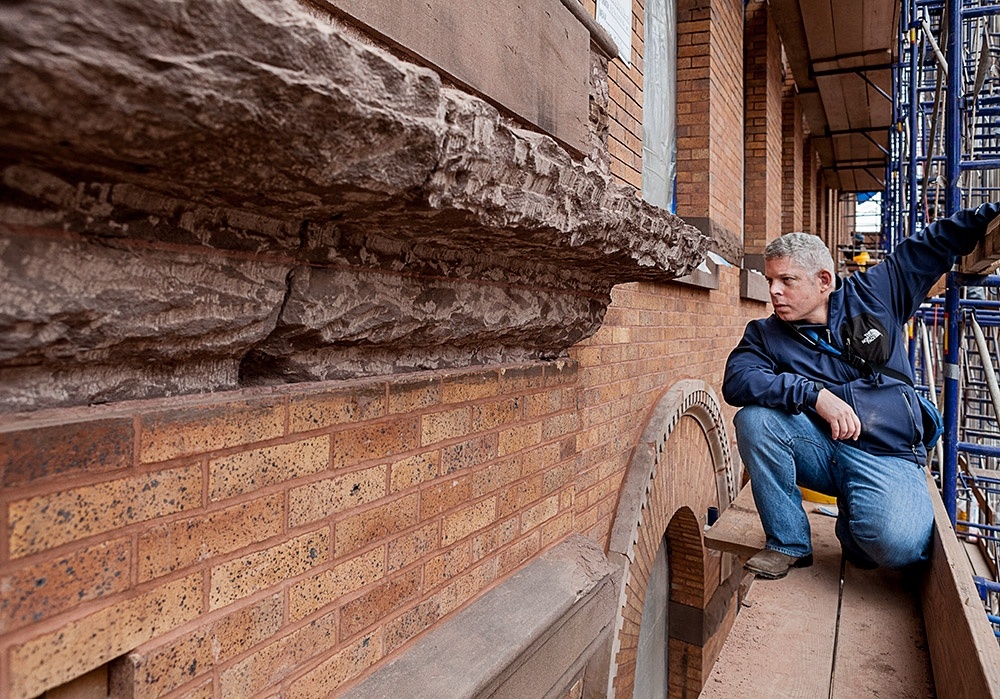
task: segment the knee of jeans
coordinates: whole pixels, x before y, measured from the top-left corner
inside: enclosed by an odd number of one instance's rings
[[[881,526],[875,522],[852,522],[850,526],[851,533],[856,543],[880,566],[891,568],[901,568],[927,560],[930,551],[931,535],[933,523],[932,519],[927,521],[913,521],[904,526]]]
[[[757,439],[774,424],[776,420],[785,416],[782,412],[775,409],[752,405],[741,408],[734,417],[734,424],[736,428],[737,439]]]

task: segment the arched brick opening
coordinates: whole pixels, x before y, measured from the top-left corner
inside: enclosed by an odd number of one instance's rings
[[[709,506],[724,510],[736,495],[737,479],[722,416],[713,390],[700,380],[684,380],[671,387],[657,403],[626,472],[611,537],[608,555],[622,567],[619,613],[612,651],[608,696],[619,698],[633,697],[639,632],[650,573],[659,547],[666,541],[669,573],[667,628],[669,698],[697,697],[711,661],[705,647],[714,638],[722,620],[718,608],[728,608],[729,586],[731,563],[729,558],[706,553],[702,532]]]

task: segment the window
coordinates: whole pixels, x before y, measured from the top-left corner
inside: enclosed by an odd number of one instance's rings
[[[676,97],[677,23],[676,0],[647,0],[645,18],[643,94],[643,111],[642,196],[645,201],[676,214]]]
[[[668,652],[667,616],[669,604],[669,570],[667,554],[667,542],[664,536],[657,551],[646,589],[639,631],[633,699],[666,699],[668,695],[668,666],[667,662]]]

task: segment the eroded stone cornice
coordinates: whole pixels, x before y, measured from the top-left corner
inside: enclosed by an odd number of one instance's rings
[[[709,239],[678,218],[649,205],[590,162],[575,160],[551,138],[513,125],[482,99],[444,86],[436,73],[383,52],[297,0],[111,1],[36,0],[0,5],[0,163],[3,169],[0,242],[10,254],[0,262],[4,301],[0,301],[0,410],[226,388],[246,383],[319,379],[557,356],[599,328],[613,284],[637,280],[667,280],[689,273],[703,258]],[[260,284],[248,305],[238,302],[236,286]],[[72,268],[77,281],[61,282],[55,274]]]

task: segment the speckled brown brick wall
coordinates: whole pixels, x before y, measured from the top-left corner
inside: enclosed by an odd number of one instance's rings
[[[5,486],[0,496],[5,518],[0,553],[0,671],[3,696],[30,697],[109,661],[115,685],[144,698],[177,691],[184,695],[247,696],[266,691],[285,691],[291,696],[316,696],[354,677],[572,531],[579,375],[574,362],[557,362],[304,386],[49,411],[7,419],[0,427]]]

